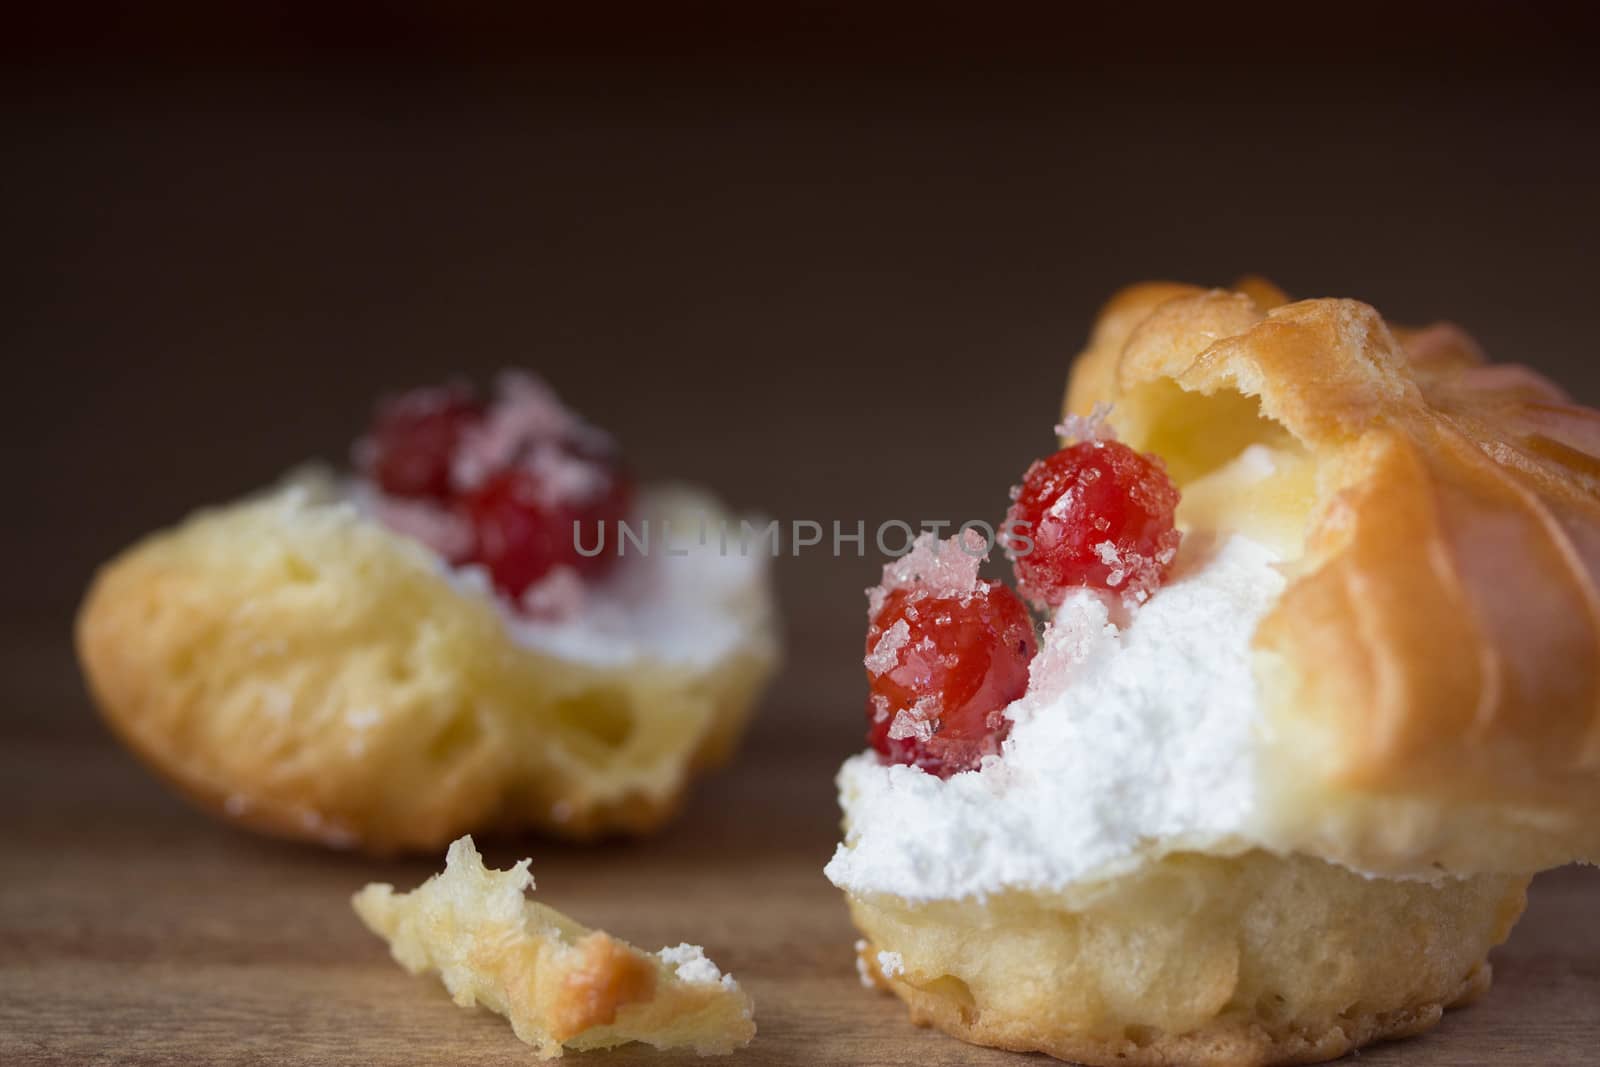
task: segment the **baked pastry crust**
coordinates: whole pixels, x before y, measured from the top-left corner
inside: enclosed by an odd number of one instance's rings
[[[557,911],[524,897],[534,884],[525,859],[506,871],[486,869],[469,836],[451,844],[444,871],[410,893],[396,893],[389,884],[371,883],[352,898],[353,907],[366,925],[389,943],[395,959],[411,973],[437,972],[458,1006],[481,1005],[508,1017],[518,1038],[535,1047],[543,1060],[561,1056],[564,1049],[598,1049],[639,1041],[661,1048],[689,1047],[704,1055],[729,1053],[754,1038],[753,1004],[730,976],[722,976],[696,947],[685,945],[650,955],[604,932],[585,927]]]
[[[1505,938],[1523,908],[1528,878],[1486,875],[1440,883],[1371,879],[1319,860],[1254,851],[1233,857],[1173,854],[1134,873],[1057,897],[1019,893],[974,900],[910,904],[891,897],[850,897],[851,916],[868,941],[857,947],[863,974],[907,1003],[913,1020],[975,1043],[1109,1067],[1241,1067],[1319,1062],[1382,1039],[1410,1036],[1434,1026],[1445,1009],[1470,1002],[1488,989],[1491,973],[1485,954]]]
[[[1268,282],[1249,278],[1230,292],[1163,283],[1131,287],[1108,303],[1070,377],[1065,414],[1102,417],[1133,448],[1161,455],[1183,494],[1177,521],[1191,534],[1241,533],[1276,550],[1288,583],[1253,635],[1252,659],[1263,719],[1257,738],[1255,824],[1199,853],[1194,842],[1157,841],[1133,863],[1062,887],[937,901],[850,890],[864,976],[906,1000],[914,1019],[970,1041],[1093,1064],[1201,1067],[1319,1062],[1380,1039],[1416,1034],[1489,987],[1488,951],[1506,937],[1522,909],[1530,872],[1600,854],[1600,414],[1575,406],[1551,384],[1524,368],[1491,365],[1456,327],[1392,330],[1371,307],[1348,299],[1293,302]]]
[[[1065,407],[1077,415],[1110,403],[1112,425],[1133,447],[1157,452],[1210,525],[1295,531],[1286,591],[1256,633],[1257,670],[1270,727],[1261,766],[1270,787],[1268,840],[1375,872],[1528,871],[1600,855],[1600,413],[1572,404],[1558,388],[1526,368],[1487,364],[1469,337],[1448,324],[1412,331],[1391,329],[1368,304],[1328,299],[1291,303],[1271,285],[1253,280],[1236,292],[1157,283],[1132,287],[1110,301],[1072,373]],[[1252,443],[1270,450],[1286,484],[1241,491],[1207,482]]]
[[[456,584],[429,550],[357,514],[327,477],[311,475],[252,500],[204,512],[127,550],[98,574],[77,619],[77,645],[88,682],[106,721],[130,748],[200,806],[261,832],[378,852],[437,848],[467,830],[529,826],[567,837],[650,830],[672,814],[691,774],[727,756],[777,658],[769,591],[763,583],[731,592],[724,609],[743,627],[739,647],[713,664],[691,665],[637,659],[614,665],[571,662],[516,643],[492,598]],[[722,519],[715,502],[688,491],[657,492],[647,506],[680,528]]]

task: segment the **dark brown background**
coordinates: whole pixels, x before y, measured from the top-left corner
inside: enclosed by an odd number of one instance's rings
[[[11,746],[10,803],[32,811],[19,833],[42,849],[78,831],[132,865],[149,837],[231,858],[215,871],[271,881],[303,854],[236,841],[163,796],[106,745],[81,694],[66,635],[91,568],[141,533],[261,484],[307,456],[341,457],[381,389],[517,364],[542,371],[577,408],[615,429],[646,476],[688,477],[787,521],[998,518],[1008,486],[1049,437],[1066,368],[1099,302],[1122,283],[1156,276],[1221,284],[1248,270],[1268,274],[1296,294],[1358,296],[1405,322],[1454,318],[1496,355],[1546,368],[1586,401],[1598,401],[1600,110],[1592,18],[1576,5],[1346,5],[1300,16],[1264,7],[1125,15],[931,5],[880,7],[690,5],[662,12],[622,4],[578,13],[427,5],[281,6],[245,13],[176,6],[17,14],[1,38],[0,339],[9,385],[1,428],[14,486],[0,545],[9,578],[0,611],[0,732]],[[708,788],[680,832],[751,847],[716,811],[748,803],[802,856],[791,873],[831,939],[848,937],[816,870],[833,834],[827,768],[859,743],[861,595],[877,562],[815,553],[777,566],[791,656],[750,744],[752,765],[789,765],[752,785],[747,770]],[[62,874],[10,890],[19,909],[80,884]],[[58,788],[112,791],[117,812]],[[75,934],[92,941],[99,915],[88,902]],[[733,962],[777,973],[776,958],[742,959],[731,935]],[[359,883],[356,863],[326,884]],[[79,853],[62,870],[93,870]]]

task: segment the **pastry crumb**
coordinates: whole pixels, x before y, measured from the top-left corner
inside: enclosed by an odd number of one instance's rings
[[[855,965],[859,981],[864,988],[871,989],[875,988],[876,984],[866,958],[866,954],[869,948],[869,943],[864,939],[858,939],[855,943]]]
[[[352,897],[353,908],[368,927],[388,942],[394,958],[412,974],[436,972],[456,1003],[464,1008],[480,1005],[508,1017],[516,1035],[546,1059],[560,1057],[566,1049],[597,1049],[638,1041],[660,1048],[691,1048],[703,1055],[726,1054],[754,1038],[753,1004],[731,975],[724,975],[698,945],[680,944],[650,955],[602,931],[593,930],[524,895],[535,884],[526,858],[504,872],[486,868],[469,835],[450,845],[444,870],[409,893],[397,893],[389,884],[371,883]]]

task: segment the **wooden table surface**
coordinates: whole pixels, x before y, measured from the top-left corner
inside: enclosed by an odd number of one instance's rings
[[[438,859],[384,862],[259,839],[220,825],[170,796],[127,756],[90,732],[32,732],[0,744],[0,748],[0,1064],[515,1063],[534,1059],[498,1015],[455,1008],[435,979],[408,977],[352,914],[347,898],[369,879],[410,887],[438,867]],[[703,783],[680,821],[654,840],[582,849],[531,839],[480,842],[497,866],[531,854],[542,900],[647,947],[694,940],[745,983],[757,1002],[758,1038],[731,1062],[754,1064],[1023,1063],[1021,1056],[973,1048],[909,1024],[896,1000],[860,988],[853,965],[852,935],[841,900],[819,871],[834,845],[836,816],[829,774],[839,754],[765,730],[737,763]],[[1366,1051],[1364,1063],[1423,1065],[1594,1064],[1600,1042],[1600,871],[1568,869],[1538,879],[1526,918],[1495,958],[1496,986],[1489,997],[1419,1039]],[[582,1056],[584,1063],[689,1062],[692,1058],[637,1048]]]

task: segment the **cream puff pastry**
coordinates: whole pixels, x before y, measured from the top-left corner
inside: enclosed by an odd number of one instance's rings
[[[516,1036],[536,1049],[541,1060],[560,1057],[566,1049],[587,1050],[640,1042],[664,1049],[688,1047],[703,1055],[726,1054],[754,1038],[753,1004],[731,975],[724,975],[697,945],[683,944],[648,954],[602,931],[591,930],[555,910],[525,897],[534,884],[527,859],[502,872],[487,868],[469,836],[450,844],[445,869],[411,892],[396,893],[390,884],[371,883],[353,897],[352,905],[366,926],[387,941],[396,960],[412,974],[436,972],[458,1006],[481,1005],[509,1018]]]
[[[776,660],[777,646],[766,557],[703,535],[731,520],[714,499],[695,490],[662,487],[636,492],[608,437],[568,412],[539,381],[511,374],[488,404],[457,387],[418,391],[385,404],[348,477],[313,469],[251,499],[203,512],[128,549],[99,572],[78,617],[80,661],[106,721],[157,772],[210,811],[263,832],[379,852],[438,847],[469,830],[527,826],[569,837],[650,830],[671,814],[694,771],[727,756]]]
[[[963,544],[923,542],[871,594],[867,663],[874,750],[850,759],[838,775],[846,836],[827,868],[860,930],[863,973],[907,1001],[914,1019],[975,1042],[1096,1064],[1227,1065],[1319,1062],[1378,1039],[1418,1033],[1489,986],[1488,951],[1511,931],[1532,872],[1600,854],[1600,418],[1527,369],[1490,364],[1457,329],[1394,330],[1369,306],[1350,300],[1289,301],[1265,282],[1230,291],[1150,284],[1123,291],[1105,309],[1069,380],[1062,451],[1032,467],[1014,496],[1012,553],[1021,591],[1046,613],[1041,637],[1019,622],[1010,589],[981,579]]]

